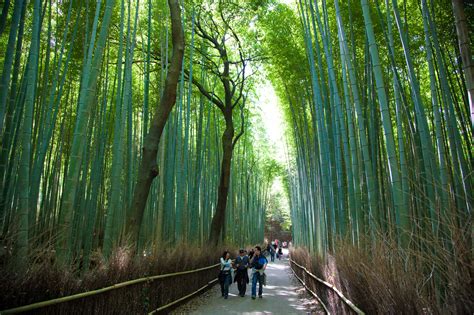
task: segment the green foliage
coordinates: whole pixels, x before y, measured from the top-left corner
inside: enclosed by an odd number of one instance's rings
[[[387,1],[308,1],[300,0],[297,13],[282,5],[273,5],[261,21],[263,50],[269,57],[267,68],[284,109],[291,154],[285,182],[290,200],[294,242],[323,257],[328,253],[338,253],[340,240],[370,253],[380,239],[397,244],[400,255],[411,261],[420,255],[435,257],[449,253],[454,261],[458,259],[455,252],[470,243],[471,236],[463,232],[471,229],[471,223],[466,221],[472,208],[471,176],[461,179],[458,175],[471,173],[473,166],[465,162],[473,157],[468,148],[472,145],[472,137],[463,136],[471,133],[468,110],[464,101],[464,86],[455,82],[461,79],[458,71],[444,71],[456,68],[457,46],[449,1],[430,1],[423,11],[418,1]],[[434,270],[434,281],[430,289],[441,304],[449,302],[442,297],[449,283],[441,279],[445,269],[418,262],[416,270],[427,277],[426,270]],[[453,229],[462,235],[460,243],[453,245]],[[448,180],[446,172],[454,175]]]
[[[322,255],[338,251],[341,239],[367,252],[380,241],[390,240],[407,260],[415,260],[416,253],[436,253],[441,248],[448,255],[458,255],[471,240],[473,139],[450,1],[327,1],[300,0],[292,7],[273,0],[226,1],[182,1],[186,48],[176,105],[166,125],[158,151],[158,176],[151,187],[138,243],[141,250],[185,243],[204,245],[209,235],[211,219],[216,211],[223,155],[222,135],[227,125],[212,97],[225,100],[225,81],[232,80],[246,98],[230,97],[236,104],[231,116],[236,133],[244,131],[233,149],[224,231],[226,240],[241,245],[263,241],[265,218],[279,221],[285,229],[292,229],[294,242]],[[0,37],[1,97],[0,216],[1,240],[23,260],[38,249],[57,247],[60,260],[87,267],[94,249],[110,253],[115,246],[125,242],[126,220],[146,134],[163,93],[172,45],[167,1],[70,1],[35,1],[33,5],[20,6],[8,13],[6,26]],[[286,166],[279,165],[261,124],[266,115],[257,113],[256,88],[266,75],[276,91],[285,121]],[[415,266],[422,275],[433,269],[433,278],[427,286],[443,303],[443,291],[448,285],[438,264],[435,269],[426,260]],[[216,44],[197,34],[197,20],[212,34],[223,36],[228,55],[219,54]],[[241,86],[242,59],[246,61],[246,82]],[[229,74],[223,74],[224,63],[231,62]],[[473,17],[473,6],[467,6],[466,14]],[[193,77],[202,88],[191,82]]]
[[[7,73],[5,125],[2,132],[0,223],[2,239],[7,247],[18,249],[18,260],[27,262],[27,256],[41,249],[57,247],[60,260],[88,268],[91,252],[101,248],[108,255],[116,245],[128,242],[124,237],[127,211],[137,174],[144,134],[162,94],[171,48],[169,12],[166,1],[116,1],[100,1],[88,1],[41,1],[37,9],[46,15],[38,23],[38,85],[31,81],[28,90],[28,110],[24,110],[27,75],[35,73],[21,71],[27,68],[28,50],[32,42],[34,6],[25,6],[15,38],[11,74]],[[221,135],[224,125],[214,106],[205,99],[197,88],[188,82],[188,77],[183,75],[180,80],[177,105],[168,122],[158,153],[159,176],[151,188],[138,243],[141,249],[170,246],[180,242],[204,245],[209,233],[209,224],[216,206],[216,200],[222,154]],[[265,164],[252,133],[255,127],[249,122],[243,125],[246,131],[235,148],[238,155],[233,164],[232,182],[227,229],[229,241],[241,244],[260,242],[263,238],[263,221],[266,196],[273,177],[265,172],[275,172],[274,167]],[[186,44],[184,67],[188,73],[193,69],[193,76],[202,80],[208,90],[220,96],[222,91],[214,74],[202,63],[204,59],[197,50],[210,50],[198,37],[191,46],[193,28],[192,16],[197,10],[190,2],[183,6]],[[245,37],[252,33],[241,22],[263,10],[265,2],[255,3],[256,13],[237,6],[224,12],[240,23],[237,31]],[[5,51],[10,26],[0,37],[1,51]],[[251,41],[241,41],[249,53],[259,47]],[[234,115],[235,125],[241,127],[241,116],[238,109]],[[252,120],[252,114],[249,103],[242,116]],[[245,87],[245,93],[251,90],[253,82],[249,79]],[[240,57],[232,49],[229,58]],[[246,222],[235,226],[236,218]],[[24,176],[31,173],[32,179]]]

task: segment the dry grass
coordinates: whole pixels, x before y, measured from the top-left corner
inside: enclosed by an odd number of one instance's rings
[[[223,249],[202,249],[185,245],[169,249],[133,260],[128,249],[122,248],[117,249],[107,263],[99,253],[93,253],[91,270],[82,273],[72,269],[61,267],[53,263],[52,253],[43,252],[30,266],[25,273],[18,273],[12,265],[5,264],[1,265],[0,282],[0,310],[11,308],[105,287],[125,281],[154,275],[171,273],[203,267],[216,264]],[[217,277],[218,268],[191,274],[156,280],[152,282],[143,283],[107,292],[102,294],[44,308],[34,312],[48,314],[108,314],[125,313],[129,314],[146,313],[194,291]]]
[[[305,266],[317,276],[333,284],[339,289],[354,303],[368,314],[471,314],[474,310],[472,276],[472,269],[470,251],[459,244],[455,244],[456,250],[449,251],[439,244],[423,242],[430,245],[430,250],[417,250],[413,249],[404,252],[397,249],[394,243],[386,241],[381,241],[367,251],[343,242],[337,244],[337,252],[327,256],[324,260],[309,254],[307,250],[301,248],[295,249],[291,252],[292,258],[300,264]],[[328,290],[320,284],[307,277],[305,279],[318,294],[333,313],[341,314],[348,313],[348,309],[332,291]]]

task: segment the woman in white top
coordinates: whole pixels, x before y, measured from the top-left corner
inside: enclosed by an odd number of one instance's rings
[[[226,299],[228,298],[229,286],[230,285],[232,281],[231,272],[232,265],[232,261],[230,258],[230,253],[227,251],[225,251],[220,259],[220,271],[219,278],[221,289],[222,296]]]

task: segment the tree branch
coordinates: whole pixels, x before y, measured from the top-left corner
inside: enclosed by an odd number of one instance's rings
[[[224,110],[224,104],[220,98],[216,95],[215,94],[210,92],[205,88],[203,84],[199,82],[193,77],[192,80],[193,85],[195,85],[203,95],[213,103],[222,111]],[[185,69],[184,70],[185,77],[188,81],[189,79],[189,70]]]

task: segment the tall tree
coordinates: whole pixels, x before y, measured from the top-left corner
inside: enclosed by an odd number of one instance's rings
[[[217,245],[223,236],[230,183],[232,159],[233,151],[239,138],[243,135],[245,122],[244,114],[245,100],[245,93],[244,89],[247,77],[246,66],[250,59],[245,57],[245,53],[238,36],[230,23],[238,12],[232,11],[237,7],[233,5],[231,10],[224,10],[229,8],[220,2],[214,12],[219,12],[219,20],[216,20],[215,14],[202,8],[196,21],[196,35],[217,52],[218,60],[216,61],[209,57],[205,58],[205,70],[218,77],[221,83],[223,98],[208,90],[204,83],[192,78],[193,83],[205,97],[215,105],[222,113],[225,123],[225,127],[222,137],[223,156],[222,156],[216,209],[211,223],[209,239],[212,245]],[[240,109],[240,118],[241,126],[240,130],[236,135],[234,112],[238,105]],[[234,57],[229,52],[229,42],[235,43],[238,56]]]
[[[144,140],[142,151],[142,156],[139,167],[129,216],[127,221],[126,232],[130,242],[134,245],[136,245],[151,185],[154,179],[158,174],[158,167],[156,161],[161,136],[164,128],[172,109],[176,102],[177,92],[177,86],[182,67],[185,47],[180,5],[178,0],[168,0],[168,4],[170,9],[172,33],[172,39],[173,49],[164,88],[163,94],[152,121],[151,120],[150,128]]]

